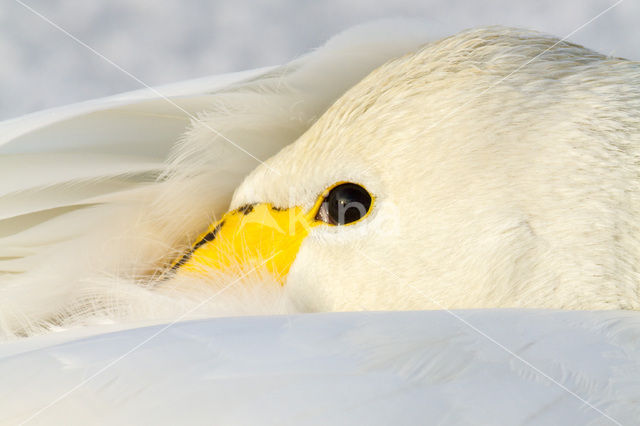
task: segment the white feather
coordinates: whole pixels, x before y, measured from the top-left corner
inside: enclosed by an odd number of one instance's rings
[[[1,346],[0,380],[0,424],[14,424],[31,418],[28,424],[218,424],[304,425],[473,424],[493,425],[504,424],[635,424],[640,415],[640,374],[639,317],[633,312],[569,312],[512,310],[445,311],[297,315],[206,320],[122,331],[55,344],[51,335]],[[455,317],[460,317],[497,342],[502,348]],[[55,335],[59,343],[69,332]]]

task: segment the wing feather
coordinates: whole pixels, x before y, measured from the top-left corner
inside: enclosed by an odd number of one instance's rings
[[[60,424],[72,421],[90,423],[98,418],[107,423],[202,424],[319,424],[635,424],[640,415],[640,353],[637,312],[570,312],[523,310],[480,310],[447,312],[443,311],[352,313],[213,319],[108,333],[56,345],[67,333],[14,343],[0,348],[6,354],[0,363],[0,423],[18,423],[46,407],[34,420]],[[501,344],[503,348],[458,320],[462,318]]]

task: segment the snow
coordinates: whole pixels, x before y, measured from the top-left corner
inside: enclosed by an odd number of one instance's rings
[[[617,1],[613,0],[545,0],[476,2],[472,0],[401,0],[300,2],[295,0],[226,1],[136,0],[96,0],[80,2],[72,0],[24,0],[28,5],[147,84],[153,86],[196,77],[283,63],[319,45],[336,33],[356,24],[376,19],[403,16],[426,19],[436,34],[447,35],[468,27],[497,24],[528,27],[563,37],[571,33]],[[140,88],[140,84],[28,10],[16,0],[6,0],[0,10],[0,120],[43,109]],[[569,39],[608,54],[639,59],[640,31],[636,21],[640,13],[640,1],[626,0],[572,35]]]

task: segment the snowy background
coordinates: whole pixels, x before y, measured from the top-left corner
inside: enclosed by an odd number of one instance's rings
[[[380,18],[409,16],[428,19],[435,35],[448,35],[464,28],[489,24],[499,24],[532,28],[564,37],[583,25],[618,0],[503,0],[493,1],[455,0],[348,0],[342,1],[266,0],[0,0],[0,120],[38,110],[139,88],[141,85],[27,9],[26,4],[149,85],[156,85],[213,74],[282,63],[317,46],[336,33],[356,24]],[[605,53],[640,60],[640,0],[623,0],[620,4],[575,33],[569,39]]]

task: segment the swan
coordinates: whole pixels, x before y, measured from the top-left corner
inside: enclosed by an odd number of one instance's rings
[[[608,57],[559,39],[530,31],[500,27],[478,28],[435,41],[423,26],[408,21],[369,24],[340,34],[319,49],[288,64],[135,92],[27,116],[0,124],[0,330],[7,341],[0,346],[0,419],[3,423],[93,421],[101,417],[105,422],[323,424],[444,422],[448,423],[632,423],[638,416],[639,380],[637,242],[637,148],[640,138],[640,65],[628,60]]]

